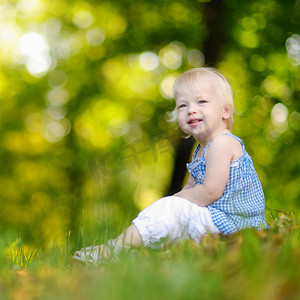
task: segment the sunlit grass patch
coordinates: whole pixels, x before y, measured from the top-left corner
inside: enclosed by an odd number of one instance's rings
[[[14,242],[9,245],[5,249],[7,254],[9,267],[13,270],[18,270],[26,268],[32,262],[38,257],[40,252],[40,248],[35,247],[31,247],[22,242],[23,241],[22,237],[18,237]]]
[[[22,239],[17,240],[10,247],[8,259],[1,259],[1,267],[0,288],[4,299],[19,299],[17,295],[22,295],[22,299],[128,299],[256,299],[300,299],[300,290],[299,286],[300,278],[300,245],[299,228],[296,219],[293,214],[286,215],[279,211],[269,230],[257,231],[250,229],[245,230],[230,236],[210,235],[203,238],[200,245],[188,240],[179,242],[172,247],[160,251],[144,248],[136,249],[134,253],[122,253],[119,262],[95,265],[86,265],[73,262],[70,258],[78,244],[67,231],[65,244],[54,246],[46,251],[27,247]],[[81,243],[89,241],[89,236],[81,237]]]

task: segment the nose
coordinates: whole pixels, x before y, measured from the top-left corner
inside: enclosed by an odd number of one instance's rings
[[[194,114],[196,113],[196,109],[195,105],[189,105],[188,112],[189,115]]]

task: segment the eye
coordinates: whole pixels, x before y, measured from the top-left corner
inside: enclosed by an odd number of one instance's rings
[[[198,104],[204,104],[208,102],[205,100],[200,100],[199,99]]]
[[[181,109],[187,107],[187,105],[185,104],[180,104],[178,107],[178,109]]]

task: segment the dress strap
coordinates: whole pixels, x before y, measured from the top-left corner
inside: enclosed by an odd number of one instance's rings
[[[200,144],[198,144],[193,154],[193,160],[195,160],[198,153],[201,147]],[[210,143],[208,143],[208,145],[204,148],[201,158],[203,158],[206,151]]]
[[[202,154],[202,158],[204,158],[204,156],[211,142],[209,142],[204,149]]]
[[[195,149],[194,153],[193,154],[193,160],[195,160],[196,156],[199,151],[201,147],[199,143]]]

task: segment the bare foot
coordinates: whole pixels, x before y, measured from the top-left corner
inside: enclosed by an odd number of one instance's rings
[[[73,256],[72,259],[77,261],[86,263],[87,262],[92,263],[96,263],[94,264],[100,263],[106,260],[106,261],[110,259],[111,255],[111,250],[114,250],[109,245],[103,244],[104,245],[92,246],[86,248],[82,248],[80,251],[76,251]]]

